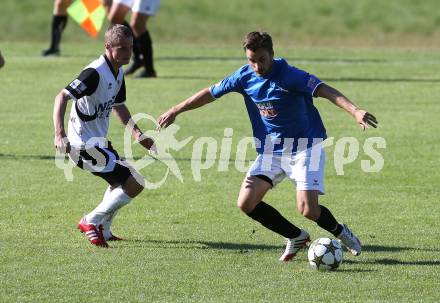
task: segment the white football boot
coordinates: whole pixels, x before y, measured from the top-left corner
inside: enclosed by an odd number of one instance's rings
[[[295,238],[289,239],[285,238],[287,242],[285,250],[283,254],[280,258],[281,259],[278,260],[287,262],[294,258],[299,250],[306,246],[306,242],[310,242],[310,237],[308,233],[305,230],[301,229],[301,232],[299,236]]]
[[[362,248],[361,243],[357,237],[351,231],[346,224],[342,224],[343,229],[341,233],[337,238],[341,240],[341,241],[352,255],[357,256],[361,254]]]

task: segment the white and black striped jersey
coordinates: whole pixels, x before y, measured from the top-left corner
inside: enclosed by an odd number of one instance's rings
[[[68,138],[71,145],[78,148],[82,148],[86,145],[100,146],[105,147],[109,124],[109,116],[113,107],[124,103],[126,99],[126,93],[125,82],[122,68],[115,72],[112,67],[107,57],[103,55],[84,68],[78,77],[63,90],[71,96],[74,101],[71,108],[70,117],[68,127]]]

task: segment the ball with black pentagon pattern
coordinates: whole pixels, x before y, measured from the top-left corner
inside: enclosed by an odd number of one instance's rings
[[[326,238],[317,238],[310,246],[308,252],[308,260],[311,268],[318,270],[334,270],[338,268],[342,262],[343,258],[343,251],[340,242],[334,239]]]

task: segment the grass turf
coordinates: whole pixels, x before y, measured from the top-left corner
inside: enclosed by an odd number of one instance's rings
[[[104,301],[221,302],[293,301],[438,302],[440,251],[437,213],[439,189],[438,135],[440,128],[437,118],[440,106],[436,97],[440,94],[439,53],[432,51],[303,48],[278,50],[277,54],[288,58],[290,63],[314,73],[342,91],[356,103],[374,113],[380,121],[380,129],[362,132],[348,115],[325,100],[316,100],[329,134],[337,139],[346,136],[356,137],[362,145],[367,137],[380,136],[385,138],[388,147],[380,151],[384,158],[384,168],[378,173],[363,173],[359,161],[369,159],[362,152],[357,160],[344,167],[345,175],[337,176],[333,161],[334,146],[327,149],[326,194],[320,201],[330,208],[339,220],[350,225],[364,243],[364,253],[356,258],[345,254],[344,264],[335,272],[316,272],[308,268],[305,252],[301,252],[293,262],[282,264],[277,260],[283,248],[282,239],[256,224],[237,210],[234,203],[244,174],[234,169],[232,161],[228,172],[218,172],[217,165],[201,172],[202,182],[195,182],[191,171],[191,157],[194,140],[174,155],[183,175],[183,184],[170,174],[164,185],[156,190],[146,190],[118,215],[114,225],[115,234],[126,237],[128,241],[111,244],[111,249],[99,249],[91,246],[75,228],[76,221],[99,202],[106,186],[104,182],[80,170],[74,170],[74,182],[67,182],[53,160],[52,109],[54,96],[89,62],[101,52],[100,44],[64,44],[64,56],[59,58],[40,58],[39,51],[45,45],[10,42],[1,49],[7,60],[6,68],[0,71],[1,104],[0,155],[2,166],[0,177],[0,281],[1,301],[46,302]],[[218,81],[246,62],[239,47],[212,48],[183,45],[158,44],[156,53],[159,78],[151,80],[127,79],[128,105],[132,113],[143,112],[156,117],[171,106],[200,89]],[[209,136],[220,142],[225,127],[234,128],[233,148],[241,137],[252,135],[241,96],[232,94],[204,108],[181,115],[176,123],[181,126],[176,138]],[[307,229],[314,238],[329,235],[298,214],[294,205],[294,188],[286,180],[265,199],[298,225]],[[110,136],[117,150],[122,151],[122,127],[112,118]],[[162,178],[164,171],[163,163],[155,163],[141,172],[153,181]],[[140,158],[145,152],[135,145],[135,155]],[[249,150],[247,159],[252,160],[255,154]]]

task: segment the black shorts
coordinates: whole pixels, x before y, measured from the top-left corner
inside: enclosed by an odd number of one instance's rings
[[[90,149],[73,150],[69,155],[72,161],[81,169],[89,171],[93,174],[102,178],[114,187],[125,183],[126,181],[132,174],[129,168],[121,163],[125,162],[119,156],[116,150],[114,150],[110,142],[108,142],[108,148],[102,148],[95,146],[94,148]]]

